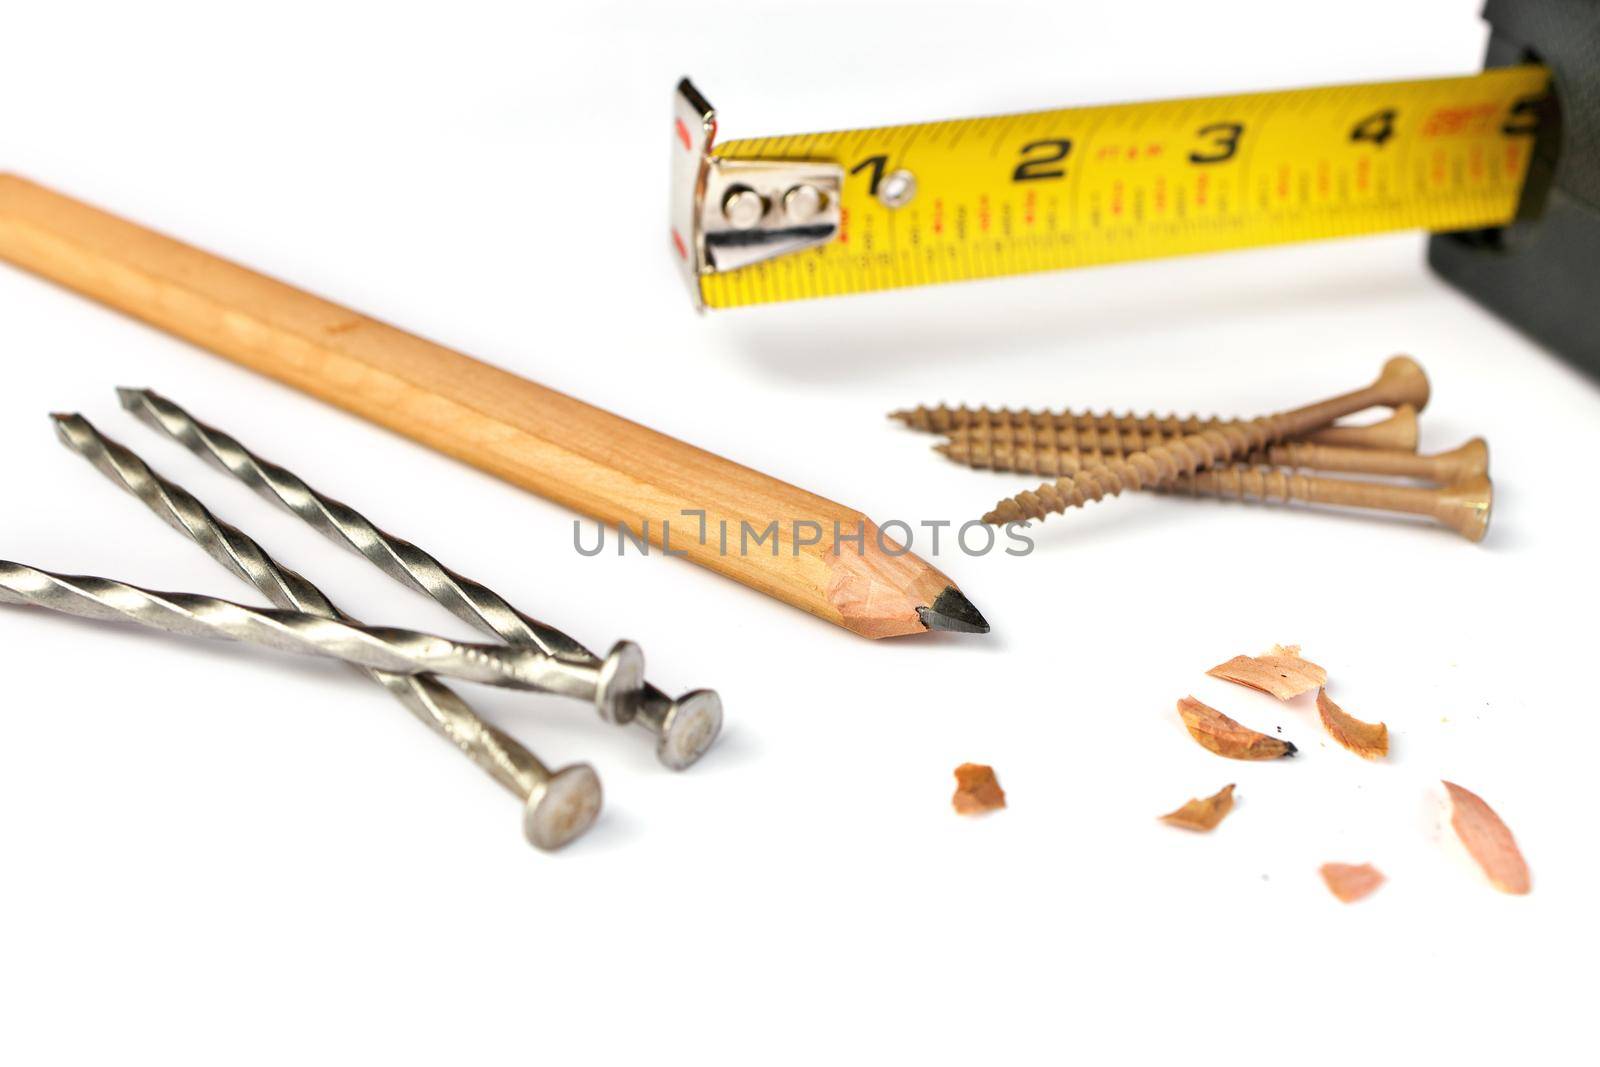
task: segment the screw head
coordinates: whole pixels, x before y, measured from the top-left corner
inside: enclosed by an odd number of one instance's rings
[[[1403,404],[1411,404],[1418,413],[1425,409],[1430,397],[1430,388],[1428,380],[1420,364],[1408,356],[1401,355],[1392,358],[1385,363],[1375,386],[1389,395],[1381,402],[1391,407],[1398,407]]]
[[[792,221],[802,223],[815,218],[822,210],[826,202],[826,198],[822,191],[810,184],[801,184],[793,187],[786,192],[783,199],[784,208],[787,215]]]
[[[767,212],[767,203],[762,196],[747,186],[735,186],[726,193],[722,202],[722,213],[729,225],[738,230],[748,230],[758,225]]]
[[[878,200],[887,208],[896,209],[910,203],[915,195],[917,187],[915,175],[910,171],[902,168],[888,173],[880,180],[876,195]]]
[[[637,712],[639,694],[644,686],[644,663],[642,650],[631,641],[620,641],[612,648],[599,668],[599,678],[594,699],[597,710],[604,721],[617,724],[625,724],[631,721]]]
[[[1435,458],[1448,463],[1451,476],[1445,480],[1454,483],[1462,482],[1480,476],[1487,476],[1489,464],[1489,451],[1487,443],[1482,437],[1475,437],[1451,452],[1441,454]]]
[[[529,842],[539,849],[548,851],[562,847],[586,832],[596,819],[602,806],[602,791],[599,778],[593,768],[585,763],[561,769],[529,796],[524,813],[524,833]]]
[[[1493,500],[1492,483],[1486,475],[1479,475],[1460,484],[1438,490],[1435,518],[1471,541],[1480,541],[1486,536],[1490,522]]]
[[[674,770],[683,770],[697,762],[714,743],[722,728],[723,712],[719,694],[710,690],[697,690],[682,695],[674,701],[665,721],[657,749],[658,761]]]

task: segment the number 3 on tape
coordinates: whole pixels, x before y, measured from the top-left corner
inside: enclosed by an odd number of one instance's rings
[[[1470,76],[1082,108],[716,143],[715,111],[686,79],[674,96],[672,238],[697,306],[719,308],[1412,228],[1443,232],[1503,225],[1515,217],[1550,77],[1542,66],[1493,69]]]

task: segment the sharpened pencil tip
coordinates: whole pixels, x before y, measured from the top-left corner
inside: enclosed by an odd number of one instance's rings
[[[947,586],[938,596],[931,607],[918,607],[917,612],[922,623],[927,630],[973,633],[988,633],[991,627],[973,604],[955,586]]]

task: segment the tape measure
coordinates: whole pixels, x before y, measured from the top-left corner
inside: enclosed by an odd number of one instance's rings
[[[1515,219],[1550,78],[1544,66],[1494,68],[1477,75],[1093,107],[715,143],[716,113],[686,79],[675,94],[672,239],[698,306],[721,308],[1395,230],[1457,231],[1501,226]]]

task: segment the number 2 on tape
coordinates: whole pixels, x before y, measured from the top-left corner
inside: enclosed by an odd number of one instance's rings
[[[693,289],[706,306],[718,308],[1411,228],[1444,231],[1503,225],[1515,216],[1549,78],[1543,67],[1493,69],[1469,76],[1070,109],[710,144],[715,125],[708,105],[702,180],[674,194],[700,198],[682,218],[695,239],[683,256]],[[742,230],[730,230],[725,189],[752,193]],[[786,167],[812,166],[818,195],[797,196]],[[837,173],[837,189],[826,187],[828,165]]]

